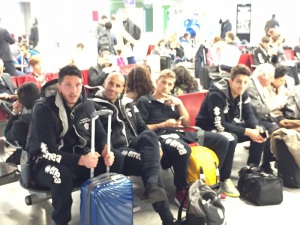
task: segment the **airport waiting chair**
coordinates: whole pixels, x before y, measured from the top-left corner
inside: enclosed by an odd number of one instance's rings
[[[190,126],[195,126],[196,120],[196,118],[200,109],[202,103],[204,99],[208,92],[206,89],[205,91],[203,91],[192,93],[185,94],[177,96],[182,101],[188,112],[190,117]]]

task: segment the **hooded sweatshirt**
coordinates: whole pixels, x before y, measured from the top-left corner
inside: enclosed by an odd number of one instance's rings
[[[236,134],[238,136],[244,135],[246,129],[238,124],[242,121],[245,122],[247,128],[254,128],[258,125],[258,121],[254,115],[250,105],[250,99],[246,90],[242,95],[233,98],[231,93],[228,79],[224,78],[220,80],[212,83],[208,93],[204,100],[202,104],[199,112],[196,118],[196,126],[198,126],[205,130],[211,131],[222,132],[228,132]]]

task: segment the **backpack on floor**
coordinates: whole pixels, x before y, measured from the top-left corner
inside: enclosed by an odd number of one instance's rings
[[[183,225],[221,225],[226,224],[225,217],[225,209],[221,201],[218,197],[216,193],[208,186],[204,184],[201,180],[196,180],[191,186],[188,191],[185,197],[189,196],[189,202],[185,217],[182,217],[183,203],[185,199],[182,202],[179,208],[177,218],[179,223]]]
[[[187,182],[189,183],[193,183],[198,179],[204,180],[206,185],[213,185],[219,183],[219,160],[216,154],[210,149],[206,147],[200,146],[192,146],[191,148],[191,152],[188,170]]]

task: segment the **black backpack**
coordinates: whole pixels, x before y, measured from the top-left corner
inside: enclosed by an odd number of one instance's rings
[[[111,42],[111,38],[109,32],[105,32],[105,31],[101,33],[99,37],[98,44],[99,53],[106,50],[112,53]]]

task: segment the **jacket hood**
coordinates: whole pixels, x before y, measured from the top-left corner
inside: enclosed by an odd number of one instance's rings
[[[212,82],[211,87],[210,85],[209,91],[213,91],[220,92],[228,99],[230,98],[229,95],[229,90],[228,86],[229,88],[228,78],[222,78],[221,80],[214,82]]]

